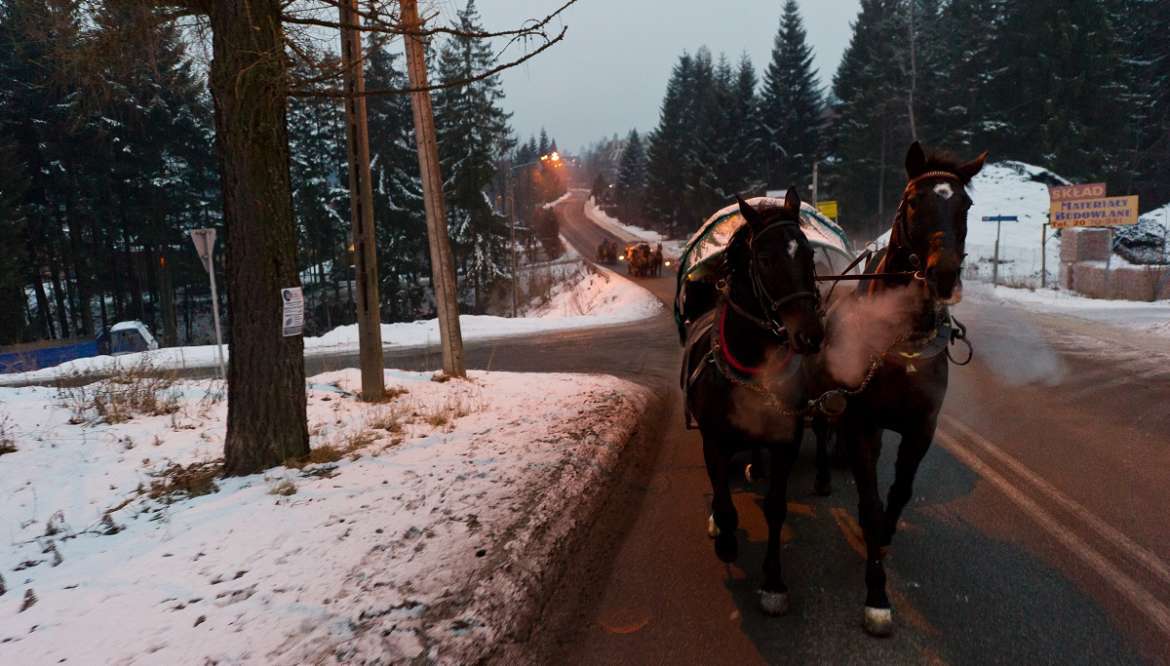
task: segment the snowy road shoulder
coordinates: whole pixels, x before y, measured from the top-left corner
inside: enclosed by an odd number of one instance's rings
[[[1050,289],[1032,289],[996,287],[986,283],[971,281],[964,284],[964,297],[983,303],[1000,303],[1051,314],[1056,314],[1091,322],[1104,324],[1117,328],[1151,335],[1170,341],[1170,301],[1157,301],[1153,302],[1093,299],[1069,292]]]
[[[550,295],[552,299],[533,308],[527,316],[514,318],[484,315],[461,315],[460,321],[464,342],[489,340],[569,330],[578,330],[631,323],[659,315],[663,310],[663,304],[646,289],[609,271],[589,268],[583,262],[576,266],[557,266],[558,270],[569,273],[567,281],[558,283]],[[126,368],[147,365],[156,370],[215,367],[217,358],[215,345],[178,347],[118,356],[100,356],[80,359],[42,370],[0,375],[0,387],[42,382],[47,383],[78,376],[108,374]],[[436,319],[382,324],[382,341],[386,349],[437,345],[440,338]],[[305,357],[318,357],[357,352],[358,333],[356,324],[336,328],[321,336],[305,338]],[[225,344],[225,357],[230,353],[230,347]]]
[[[413,659],[469,661],[522,627],[559,557],[608,486],[607,481],[645,410],[655,399],[646,389],[606,375],[472,373],[469,381],[432,382],[427,375],[387,371],[387,384],[397,395],[382,405],[356,401],[356,369],[312,377],[309,394],[309,426],[316,464],[276,468],[262,475],[227,479],[211,476],[222,452],[226,406],[208,382],[181,382],[162,387],[154,413],[114,424],[101,422],[80,397],[41,387],[0,390],[0,419],[13,450],[0,455],[0,521],[9,536],[0,552],[0,663],[98,662],[103,663],[298,663],[376,659],[392,663]]]

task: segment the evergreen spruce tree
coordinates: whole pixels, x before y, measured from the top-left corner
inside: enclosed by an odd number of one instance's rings
[[[1120,161],[1111,147],[1116,144],[1118,80],[1121,56],[1106,4],[1096,0],[1038,0],[1008,4],[998,47],[989,71],[1000,72],[992,93],[1002,111],[1004,124],[989,147],[997,158],[1033,160],[1069,178],[1112,178],[1121,170]]]
[[[647,160],[642,141],[636,130],[632,130],[628,136],[621,159],[619,175],[614,189],[621,219],[628,223],[637,223],[640,219],[640,212],[643,206],[647,180]]]
[[[997,101],[994,91],[996,81],[1002,74],[992,69],[999,43],[999,33],[1004,20],[1005,0],[950,0],[942,11],[938,33],[947,36],[940,49],[941,55],[937,64],[939,113],[932,139],[960,154],[974,154],[988,148],[994,136],[1004,129],[1003,108]]]
[[[288,113],[291,189],[299,239],[299,261],[309,305],[313,306],[306,325],[317,334],[338,325],[353,323],[355,310],[352,287],[352,260],[347,241],[351,226],[348,181],[348,162],[343,109],[337,101],[325,98],[304,97],[290,100]],[[336,55],[322,56],[322,63],[337,65]],[[299,71],[293,75],[306,77],[310,72]]]
[[[687,121],[694,83],[694,58],[685,52],[673,67],[661,108],[658,125],[651,135],[648,148],[646,216],[654,226],[676,236],[690,231],[684,213],[683,195],[686,185],[685,174],[687,170],[685,145],[691,126]]]
[[[802,185],[810,182],[813,161],[819,158],[820,134],[824,116],[823,100],[813,63],[813,51],[809,44],[796,0],[787,0],[772,52],[771,61],[765,72],[760,104],[760,136],[764,143],[767,185],[773,189],[784,189],[791,185]]]
[[[706,215],[721,207],[731,195],[723,189],[732,150],[727,110],[731,99],[731,68],[724,57],[717,64],[708,48],[702,47],[697,51],[693,61],[693,75],[688,102],[684,108],[685,131],[682,143],[684,185],[680,193],[682,204],[680,224],[687,234],[698,227]]]
[[[386,316],[391,320],[413,320],[423,315],[427,294],[424,286],[430,274],[421,178],[414,143],[413,120],[409,97],[402,95],[383,95],[367,100],[367,111],[369,120],[375,221],[378,247],[380,290]],[[389,50],[393,47],[375,38],[367,53],[367,86],[385,89],[400,89],[408,86],[398,53]]]
[[[0,319],[0,346],[24,341],[28,334],[25,317],[27,305],[25,290],[27,279],[22,249],[24,245],[25,223],[21,207],[27,188],[27,179],[24,174],[22,165],[17,162],[15,148],[10,144],[0,143],[0,238],[7,240],[0,249],[0,312],[5,313]],[[4,94],[0,89],[0,101]]]
[[[894,37],[905,34],[900,9],[902,0],[862,0],[860,12],[853,26],[853,35],[834,78],[834,95],[837,100],[832,140],[833,165],[841,165],[834,175],[831,195],[840,202],[843,218],[861,238],[875,235],[886,226],[905,181],[901,160],[911,136],[907,107],[904,52],[901,47],[905,40]]]
[[[1154,0],[1117,0],[1112,6],[1111,20],[1113,25],[1125,28],[1114,31],[1118,51],[1122,54],[1117,80],[1122,88],[1116,102],[1127,111],[1116,118],[1124,126],[1115,128],[1115,140],[1122,166],[1118,171],[1115,184],[1117,191],[1140,194],[1143,208],[1154,208],[1170,200],[1170,145],[1170,38],[1170,3]]]
[[[741,58],[730,89],[731,101],[726,111],[729,115],[728,134],[730,149],[726,166],[727,182],[723,189],[732,195],[738,193],[745,196],[762,192],[766,184],[766,168],[764,154],[764,144],[760,136],[760,101],[757,93],[758,77],[749,57],[745,53]]]
[[[483,312],[495,282],[509,275],[509,226],[506,219],[494,210],[487,192],[495,177],[497,157],[511,150],[507,115],[499,106],[503,96],[499,78],[489,78],[440,90],[435,95],[435,118],[449,210],[449,224],[457,268],[475,311]],[[470,36],[483,31],[474,0],[470,0],[464,9],[458,12],[456,27],[463,33],[454,35],[440,48],[437,79],[444,84],[466,80],[492,67],[494,52],[486,39]]]

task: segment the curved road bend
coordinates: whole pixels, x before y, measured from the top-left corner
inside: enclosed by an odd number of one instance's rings
[[[866,637],[859,626],[864,590],[854,491],[846,473],[835,472],[832,498],[812,496],[811,445],[806,449],[792,481],[783,560],[793,608],[784,618],[764,618],[755,605],[766,534],[759,488],[742,487],[733,495],[740,512],[740,562],[728,568],[717,561],[704,531],[709,495],[698,435],[684,429],[677,378],[680,351],[669,310],[674,290],[673,276],[637,281],[668,305],[663,315],[635,324],[468,343],[466,353],[469,367],[515,371],[605,372],[646,384],[663,394],[668,408],[657,447],[639,452],[559,584],[530,646],[544,663],[784,663],[1117,664],[1170,662],[1170,345],[1096,324],[966,301],[956,312],[970,328],[977,355],[972,365],[955,369],[939,434],[919,473],[914,496],[887,562],[897,630],[891,639]],[[588,258],[606,233],[585,219],[579,192],[559,207],[562,234]],[[440,364],[436,348],[387,349],[387,367],[431,370]],[[356,365],[356,354],[306,360],[309,373]],[[887,437],[884,471],[888,483],[895,437]]]
[[[755,607],[766,534],[759,488],[741,488],[734,498],[740,513],[741,561],[728,568],[717,561],[704,531],[709,491],[697,433],[683,429],[677,382],[679,350],[669,314],[641,326],[549,342],[548,368],[614,372],[669,393],[670,407],[658,451],[648,451],[622,482],[554,594],[532,645],[545,663],[898,663],[1045,663],[1078,664],[1170,663],[1170,405],[1170,346],[1098,325],[967,301],[957,310],[970,329],[977,355],[970,367],[955,368],[939,435],[919,474],[912,503],[886,563],[898,629],[890,640],[869,639],[859,627],[864,588],[854,489],[845,472],[834,472],[835,495],[826,499],[812,495],[811,445],[792,479],[784,564],[793,608],[784,618],[765,618]],[[578,195],[561,206],[562,234],[588,257],[604,233],[584,218]],[[504,342],[495,356],[496,367],[530,369],[535,357],[508,353]],[[669,305],[673,299],[673,278],[639,281]],[[887,436],[883,474],[888,485],[896,436]]]

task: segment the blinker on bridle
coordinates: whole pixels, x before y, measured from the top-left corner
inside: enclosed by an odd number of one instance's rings
[[[752,257],[749,266],[749,278],[758,303],[764,315],[764,320],[754,316],[732,300],[726,282],[722,281],[720,289],[724,291],[727,304],[738,313],[762,328],[771,332],[778,337],[784,337],[786,329],[782,322],[777,321],[776,317],[779,310],[789,303],[797,300],[810,299],[819,304],[820,296],[819,291],[798,291],[774,300],[763,282],[756,267],[754,243],[770,231],[787,227],[796,227],[799,231],[800,223],[794,220],[780,219],[768,224],[758,232],[751,230],[747,245]]]

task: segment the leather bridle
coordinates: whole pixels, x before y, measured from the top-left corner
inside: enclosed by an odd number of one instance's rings
[[[750,256],[748,267],[749,279],[758,305],[764,314],[762,319],[744,309],[731,298],[729,286],[725,284],[721,287],[726,303],[739,314],[758,326],[780,338],[786,337],[786,329],[779,317],[780,309],[797,300],[811,299],[819,308],[820,302],[820,293],[816,290],[798,291],[776,298],[770,293],[758,270],[754,245],[757,240],[772,230],[794,227],[800,232],[800,222],[792,220],[782,219],[770,223],[758,232],[749,229],[751,234],[747,243]]]

